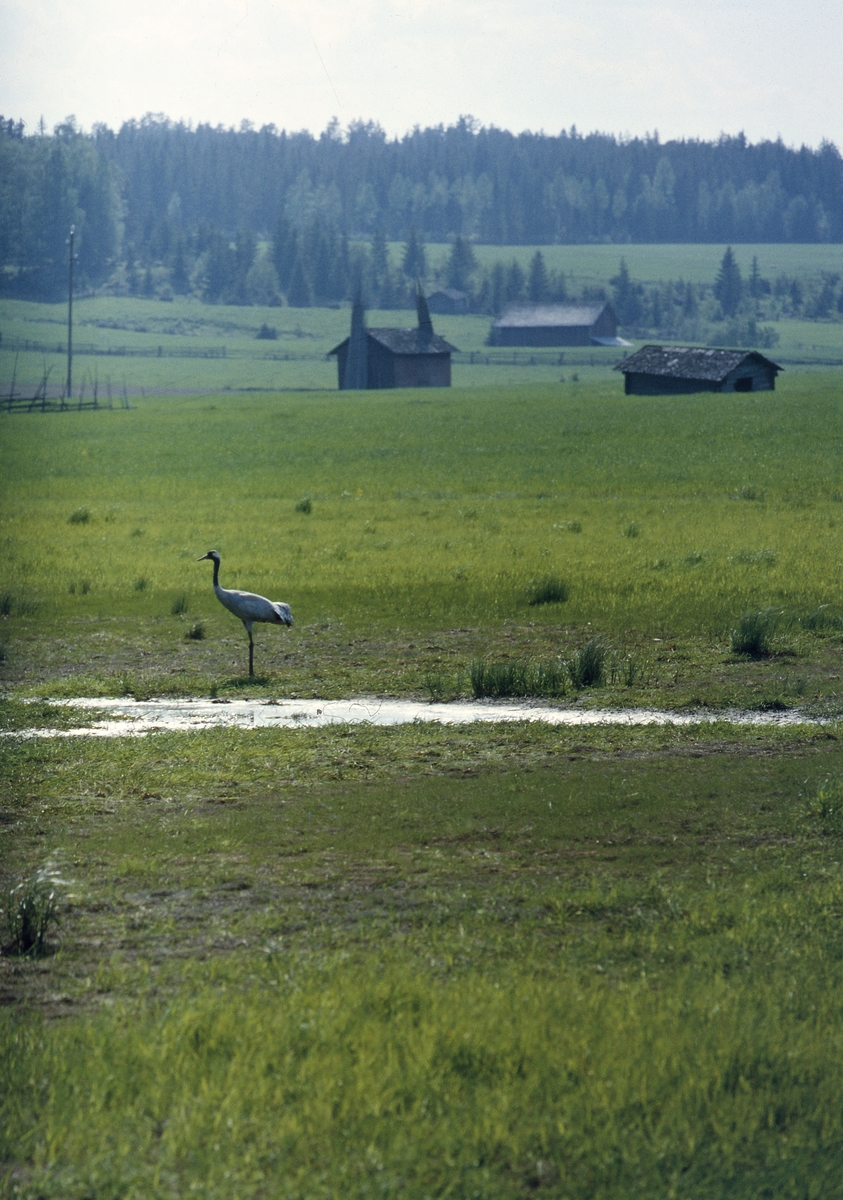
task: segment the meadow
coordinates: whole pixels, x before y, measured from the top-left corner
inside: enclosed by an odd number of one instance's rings
[[[41,956],[0,956],[0,1194],[12,1197],[483,1197],[832,1197],[843,1194],[841,953],[843,767],[838,722],[843,640],[840,570],[841,376],[785,373],[769,395],[624,398],[621,381],[341,396],[328,392],[133,399],[130,410],[0,414],[0,593],[4,732],[75,721],[49,697],[115,694],[245,696],[468,693],[472,662],[564,661],[597,638],[618,670],[600,686],[567,687],[564,704],[707,705],[725,718],[702,728],[411,727],[160,734],[141,740],[0,738],[0,895],[26,879],[33,897],[55,889],[59,919]],[[214,600],[204,551],[220,549],[223,581],[291,602],[295,628],[258,630],[255,679],[248,679],[244,631]],[[803,709],[828,718],[824,726],[738,727],[727,720],[730,707]],[[730,634],[747,611],[769,615],[771,645],[757,657],[735,652]]]

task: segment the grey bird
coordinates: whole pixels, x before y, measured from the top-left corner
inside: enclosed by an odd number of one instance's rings
[[[293,618],[289,605],[282,602],[275,602],[254,593],[224,589],[219,585],[220,554],[212,549],[196,561],[210,560],[214,563],[213,585],[215,593],[221,604],[242,621],[249,638],[249,677],[253,676],[253,643],[252,628],[254,622],[277,623],[289,626],[293,626]]]

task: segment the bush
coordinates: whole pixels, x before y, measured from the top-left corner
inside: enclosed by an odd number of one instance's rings
[[[770,653],[770,640],[775,622],[774,617],[770,609],[748,612],[741,617],[737,627],[731,630],[731,648],[734,653],[756,658],[765,657]]]
[[[528,601],[530,605],[538,605],[564,603],[568,600],[570,593],[568,583],[557,577],[547,577],[532,584],[528,593]]]
[[[605,668],[606,650],[604,645],[596,638],[592,638],[587,644],[575,653],[567,665],[572,684],[578,690],[588,687],[598,686],[603,682]]]
[[[278,335],[276,328],[263,323],[255,336],[256,340],[277,340]]]

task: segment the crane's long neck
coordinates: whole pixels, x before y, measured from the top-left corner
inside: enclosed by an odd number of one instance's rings
[[[219,570],[220,564],[217,559],[213,559],[213,584],[214,588],[219,587]]]

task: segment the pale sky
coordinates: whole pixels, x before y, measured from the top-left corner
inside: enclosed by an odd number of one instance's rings
[[[781,136],[786,144],[816,146],[826,137],[843,150],[843,1],[835,0],[436,0],[0,0],[0,114],[23,119],[32,132],[42,116],[49,129],[72,113],[86,130],[99,121],[114,127],[152,111],[189,122],[239,126],[241,121],[320,132],[334,116],[343,128],[355,119],[378,121],[390,135],[403,134],[416,125],[452,124],[461,114],[472,114],[481,124],[554,133],[575,124],[580,131],[709,139],[743,130],[751,141]]]

